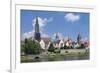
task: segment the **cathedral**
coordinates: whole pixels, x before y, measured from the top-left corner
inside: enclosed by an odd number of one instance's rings
[[[42,49],[46,49],[47,47],[47,50],[50,44],[51,40],[49,37],[41,37],[39,25],[38,17],[36,17],[35,27],[34,38],[35,40],[39,42]]]
[[[38,17],[36,18],[35,31],[34,36],[35,40],[40,41],[41,40],[41,36],[39,26]]]

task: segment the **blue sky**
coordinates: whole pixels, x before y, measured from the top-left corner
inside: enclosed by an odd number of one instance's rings
[[[79,33],[80,33],[83,39],[84,38],[88,38],[89,40],[89,13],[72,12],[62,12],[58,11],[60,12],[52,11],[45,11],[29,10],[21,10],[21,36],[25,38],[26,37],[30,37],[34,35],[34,30],[35,20],[37,16],[39,20],[40,30],[42,37],[52,37],[52,39],[55,33],[59,33],[59,35],[61,38],[65,38],[69,37],[74,40],[76,40],[78,32]]]

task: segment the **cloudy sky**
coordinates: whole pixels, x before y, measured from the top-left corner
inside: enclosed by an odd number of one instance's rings
[[[43,38],[44,37],[51,37],[53,38],[56,32],[57,33],[58,33],[60,37],[61,38],[65,38],[69,37],[74,40],[76,40],[78,32],[79,33],[80,33],[83,39],[84,38],[88,38],[89,40],[89,13],[72,12],[63,12],[49,11],[45,11],[29,10],[21,10],[21,37],[24,38],[28,38],[34,36],[34,27],[36,19],[36,17],[38,17],[40,28],[40,32]]]

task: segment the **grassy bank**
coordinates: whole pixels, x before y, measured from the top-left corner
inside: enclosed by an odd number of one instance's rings
[[[52,61],[61,61],[74,60],[82,60],[89,59],[89,52],[85,53],[87,52],[76,52],[78,53],[74,52],[69,52],[71,53],[65,52],[67,53],[51,53],[41,54],[37,56],[33,55],[32,54],[29,58],[28,54],[27,56],[21,56],[21,61],[22,63],[33,62],[39,62]],[[36,57],[33,57],[34,56]]]

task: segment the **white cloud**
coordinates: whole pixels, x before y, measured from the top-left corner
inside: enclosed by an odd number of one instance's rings
[[[38,17],[38,20],[40,28],[41,37],[49,37],[49,35],[45,34],[43,31],[43,27],[47,25],[48,23],[53,21],[53,18],[52,17],[48,19],[46,18],[44,18]],[[22,35],[22,39],[33,37],[34,37],[34,34],[35,30],[34,29],[32,30],[28,32],[23,33]],[[33,28],[34,28],[36,22],[36,18],[35,19],[34,18],[32,22]]]
[[[65,15],[65,19],[70,22],[74,22],[79,20],[80,18],[80,16],[76,14],[72,13],[68,13]]]
[[[22,34],[22,39],[33,37],[34,37],[34,30],[27,32]]]
[[[48,37],[50,36],[42,31],[40,31],[41,37]]]
[[[46,26],[48,22],[54,21],[53,20],[53,18],[48,18],[50,19],[38,17],[38,20],[40,28]],[[34,28],[36,22],[36,18],[32,20],[34,21],[32,23]]]
[[[32,30],[34,31],[25,32],[27,33],[22,34],[22,40],[26,39],[24,38],[29,38],[33,37],[34,39],[34,32],[36,31]],[[49,37],[49,35],[45,33],[44,33],[41,31],[40,30],[41,36],[42,37]]]
[[[58,31],[58,35],[60,39],[63,39],[63,34],[59,32]]]
[[[41,37],[49,37],[49,35],[44,33],[42,33]]]
[[[59,39],[63,39],[64,38],[62,33],[58,32],[53,34],[53,39],[55,39],[56,35],[57,34],[59,38]]]
[[[82,38],[82,41],[87,42],[85,41],[89,41],[89,38],[85,37],[86,38]]]

